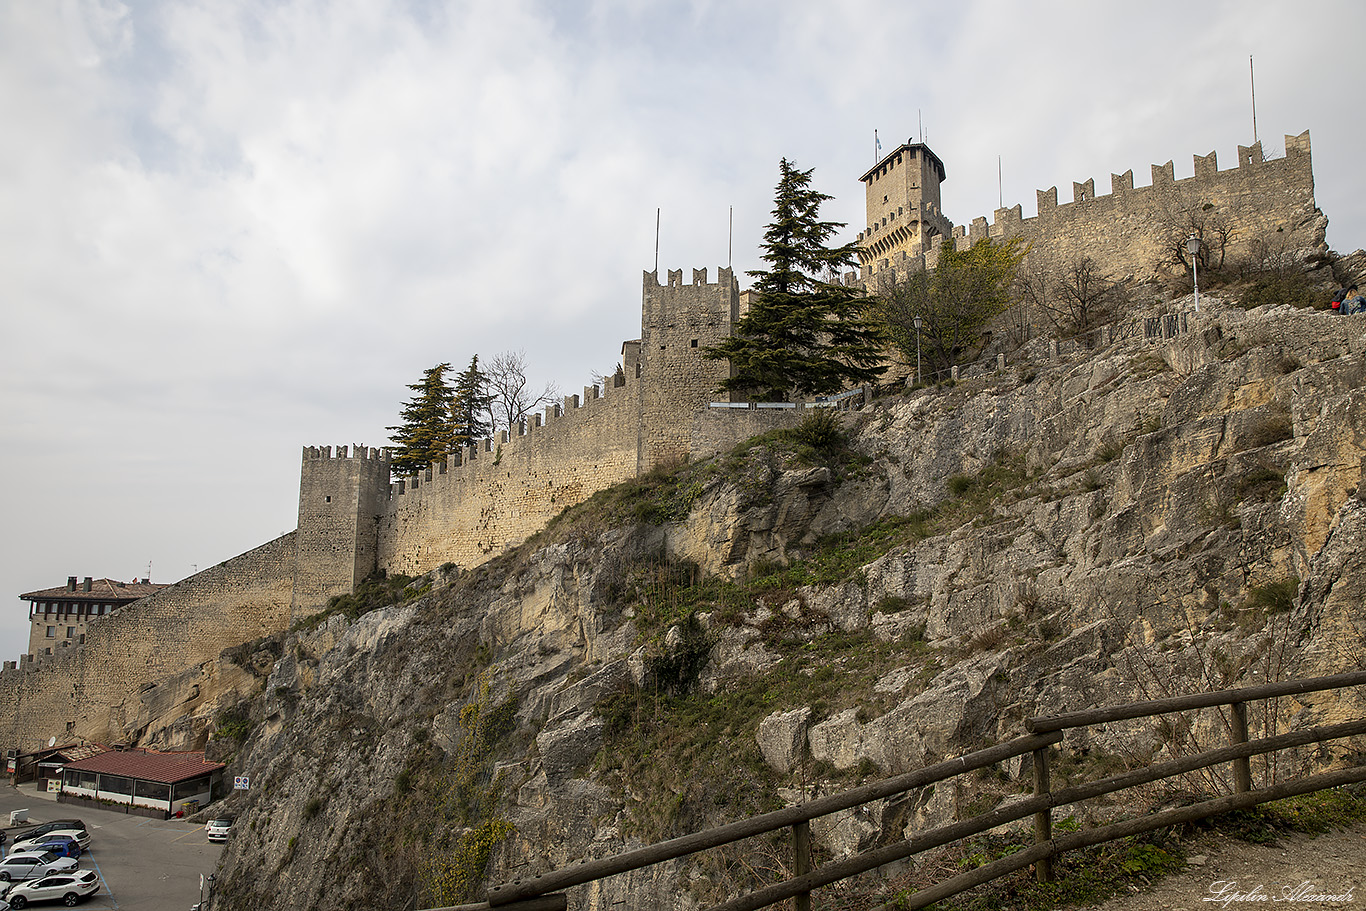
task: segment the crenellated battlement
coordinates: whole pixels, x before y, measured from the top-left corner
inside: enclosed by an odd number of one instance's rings
[[[646,295],[653,290],[665,287],[674,289],[688,287],[712,287],[718,289],[729,289],[735,282],[733,271],[730,267],[718,267],[718,280],[714,283],[707,282],[708,268],[692,268],[692,282],[685,286],[683,281],[684,269],[667,269],[667,281],[665,285],[661,285],[658,278],[658,271],[643,270],[643,290]]]
[[[1036,191],[1036,215],[1024,218],[1021,204],[995,210],[990,221],[983,216],[953,227],[948,238],[960,251],[985,238],[1002,240],[1018,236],[1030,244],[1032,260],[1090,257],[1105,271],[1116,276],[1151,276],[1165,265],[1167,235],[1204,211],[1217,211],[1229,224],[1236,244],[1248,245],[1273,233],[1292,249],[1307,253],[1323,245],[1321,215],[1315,219],[1310,134],[1306,131],[1297,136],[1285,135],[1285,157],[1266,160],[1260,143],[1238,147],[1237,166],[1220,171],[1215,152],[1193,156],[1193,176],[1176,180],[1173,161],[1150,166],[1151,183],[1135,187],[1133,170],[1111,175],[1109,194],[1097,194],[1095,178],[1072,182],[1072,201],[1059,203],[1057,186]],[[865,279],[871,288],[918,268],[935,268],[944,238],[931,237],[922,255],[885,255],[865,261]],[[879,250],[881,238],[896,227],[889,219],[887,228],[877,225],[861,236],[866,252]]]
[[[390,452],[387,448],[377,447],[369,447],[354,443],[350,448],[352,455],[348,457],[348,447],[344,445],[335,446],[335,460],[345,460],[349,458],[362,461],[388,462],[390,458]],[[303,446],[303,459],[307,461],[330,460],[334,458],[332,446],[317,447],[313,446]]]
[[[364,447],[305,447],[301,488],[299,551],[308,570],[308,584],[299,586],[315,603],[376,569],[409,573],[424,572],[447,561],[470,567],[536,531],[563,508],[656,465],[688,456],[694,449],[694,433],[717,439],[715,420],[702,432],[694,427],[728,370],[727,364],[705,358],[706,350],[729,336],[740,309],[739,285],[731,268],[719,268],[712,283],[706,269],[668,270],[662,284],[658,272],[642,272],[641,338],[622,343],[621,369],[604,384],[583,386],[582,394],[568,394],[491,439],[478,440],[403,478],[390,478],[388,452]]]
[[[562,402],[547,405],[540,411],[530,413],[511,430],[499,430],[495,437],[482,439],[459,447],[442,460],[392,482],[389,487],[389,497],[411,497],[424,491],[430,492],[434,484],[480,480],[504,461],[561,459],[559,436],[581,434],[603,410],[638,407],[638,379],[619,375],[608,380],[618,380],[620,385],[586,386],[582,394],[564,396]]]

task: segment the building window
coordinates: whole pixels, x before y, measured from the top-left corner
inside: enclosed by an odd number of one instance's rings
[[[66,638],[74,638],[75,632],[75,628],[68,626],[66,633]]]
[[[55,638],[55,626],[46,626],[46,638]]]
[[[698,348],[698,339],[692,339],[690,343],[690,348]]]
[[[325,497],[325,503],[330,503],[331,501],[331,497],[330,495]]]

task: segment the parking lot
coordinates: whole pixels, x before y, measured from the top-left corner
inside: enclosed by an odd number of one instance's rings
[[[11,810],[28,809],[30,824],[61,818],[83,819],[91,835],[90,850],[80,858],[79,867],[97,870],[103,883],[101,890],[80,906],[91,909],[120,909],[124,911],[186,911],[200,899],[200,877],[214,873],[223,845],[208,843],[202,824],[192,824],[179,820],[155,820],[112,811],[61,804],[45,796],[0,786],[0,824],[7,824]],[[7,828],[11,842],[26,826]],[[57,904],[37,907],[61,907]]]

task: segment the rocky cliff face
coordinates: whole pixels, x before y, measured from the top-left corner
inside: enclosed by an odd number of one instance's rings
[[[1358,493],[1366,447],[1366,321],[1282,308],[1245,312],[1210,300],[1179,337],[1149,341],[1142,333],[1052,358],[1044,341],[1008,370],[883,398],[842,418],[847,448],[814,429],[755,442],[728,457],[625,484],[573,509],[522,548],[470,573],[451,569],[413,582],[398,604],[348,618],[342,611],[240,655],[218,702],[250,723],[216,735],[210,744],[253,784],[227,802],[240,817],[220,872],[222,908],[435,907],[479,894],[482,882],[516,878],[897,772],[1019,734],[1024,717],[1106,703],[1357,667],[1366,636],[1362,570],[1366,507]],[[785,861],[764,843],[610,880],[575,894],[575,907],[694,907]],[[845,855],[929,822],[983,810],[1018,786],[1019,763],[970,789],[947,787],[820,821],[814,830],[822,852]],[[1075,761],[1129,763],[1223,737],[1216,717],[1163,728],[1118,725],[1065,742]],[[1362,708],[1361,697],[1346,692],[1284,701],[1279,711],[1325,721]]]

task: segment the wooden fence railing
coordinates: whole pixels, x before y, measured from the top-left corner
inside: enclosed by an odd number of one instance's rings
[[[1257,788],[1252,785],[1250,757],[1366,733],[1366,718],[1249,740],[1246,707],[1249,702],[1366,684],[1366,670],[1101,708],[1027,720],[1025,736],[926,767],[802,804],[605,858],[590,861],[489,888],[486,902],[430,911],[563,911],[567,906],[566,889],[775,831],[790,830],[793,849],[793,877],[713,906],[709,911],[751,911],[794,898],[797,911],[810,911],[813,890],[1032,815],[1034,823],[1034,846],[900,898],[898,908],[920,908],[1032,864],[1040,880],[1052,877],[1052,859],[1061,853],[1274,800],[1366,780],[1366,766],[1357,766]],[[937,827],[897,842],[818,867],[812,863],[810,820],[956,777],[1026,753],[1032,754],[1034,775],[1033,795],[978,816]],[[1051,788],[1049,747],[1063,740],[1065,730],[1110,722],[1229,705],[1229,745],[1058,790]],[[1223,764],[1231,764],[1233,794],[1057,837],[1052,833],[1052,809]]]

